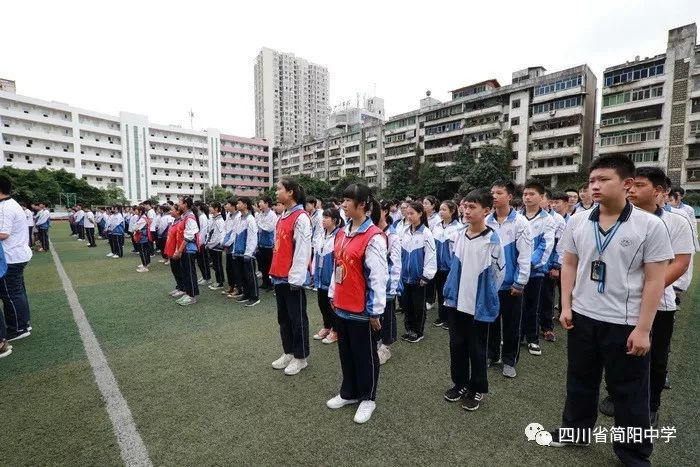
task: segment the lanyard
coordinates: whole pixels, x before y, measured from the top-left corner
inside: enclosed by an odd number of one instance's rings
[[[598,260],[601,261],[602,256],[606,248],[608,247],[620,226],[621,222],[618,220],[609,231],[604,240],[601,240],[600,226],[599,222],[595,221],[593,222],[593,226],[596,243],[596,247],[598,252]],[[604,293],[605,285],[604,280],[598,283],[598,293]]]

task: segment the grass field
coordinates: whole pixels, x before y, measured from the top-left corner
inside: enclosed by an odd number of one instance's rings
[[[566,335],[559,328],[557,343],[543,343],[543,356],[522,355],[516,380],[505,380],[496,369],[489,370],[490,392],[480,410],[472,414],[442,400],[442,393],[450,386],[447,332],[431,327],[420,344],[397,343],[392,348],[394,357],[381,368],[377,409],[371,421],[361,427],[353,422],[354,407],[331,412],[324,405],[339,389],[340,371],[336,346],[313,341],[308,369],[292,378],[270,368],[270,362],[281,354],[273,295],[264,293],[261,304],[250,310],[206,289],[195,306],[182,308],[166,295],[173,287],[169,268],[156,262],[147,274],[137,274],[138,256],[129,254],[121,260],[107,259],[105,241],[91,249],[67,236],[67,226],[59,224],[52,229],[54,244],[129,406],[154,465],[307,464],[613,465],[617,462],[610,445],[599,444],[587,449],[551,449],[526,441],[523,428],[532,421],[551,429],[559,425],[564,396]],[[121,465],[120,451],[50,254],[36,254],[25,272],[34,329],[31,338],[17,342],[12,356],[0,361],[0,413],[4,422],[0,443],[0,465]],[[700,314],[700,261],[695,261],[695,280],[676,322],[670,365],[673,388],[663,394],[660,425],[676,426],[678,437],[667,444],[656,443],[652,462],[662,466],[697,465],[700,449],[698,388],[700,384]],[[314,332],[321,324],[315,294],[309,293],[309,312]],[[612,420],[602,416],[597,423],[610,428]]]

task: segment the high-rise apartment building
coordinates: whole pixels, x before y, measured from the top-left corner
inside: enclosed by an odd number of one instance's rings
[[[274,147],[289,147],[324,136],[329,114],[329,74],[326,68],[288,53],[283,53],[264,47],[257,56],[254,68],[254,77],[256,137],[264,138]]]

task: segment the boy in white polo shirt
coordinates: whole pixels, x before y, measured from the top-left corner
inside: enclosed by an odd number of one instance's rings
[[[615,404],[615,426],[642,430],[649,427],[649,396],[650,334],[656,311],[664,290],[667,264],[674,257],[669,236],[663,223],[658,217],[633,207],[625,198],[634,181],[634,163],[623,154],[601,156],[591,164],[589,171],[590,188],[596,208],[573,215],[562,238],[563,255],[561,277],[562,299],[561,325],[568,330],[567,396],[562,417],[562,429],[553,431],[550,446],[559,447],[576,444],[590,444],[587,436],[596,424],[598,399],[602,374],[605,369],[607,387]],[[648,465],[652,447],[649,437],[635,443],[631,438],[613,444],[614,452],[625,465]]]

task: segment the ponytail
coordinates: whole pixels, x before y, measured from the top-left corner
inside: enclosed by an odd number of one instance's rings
[[[377,224],[379,222],[380,214],[380,206],[379,202],[375,200],[369,187],[364,184],[351,184],[343,191],[343,198],[354,200],[356,207],[361,203],[365,203],[365,213],[368,214],[373,223]]]

